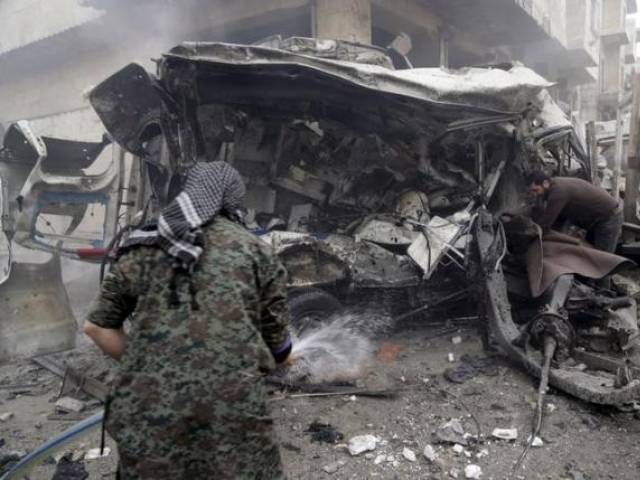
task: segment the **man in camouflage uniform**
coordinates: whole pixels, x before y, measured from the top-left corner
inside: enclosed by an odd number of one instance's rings
[[[121,255],[104,280],[101,291],[83,329],[105,352],[121,360],[121,369],[111,395],[105,427],[118,444],[121,479],[284,479],[279,451],[266,405],[262,375],[275,367],[275,361],[284,361],[291,347],[287,334],[286,271],[262,242],[226,216],[216,214],[212,220],[202,219],[201,253],[191,270],[177,269],[171,256],[162,248],[140,245]],[[132,319],[128,332],[124,334],[123,323],[130,314]]]

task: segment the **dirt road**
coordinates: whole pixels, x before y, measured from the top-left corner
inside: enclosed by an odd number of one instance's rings
[[[474,329],[468,328],[441,336],[442,328],[413,325],[389,334],[373,367],[358,384],[370,388],[398,388],[400,393],[393,400],[354,396],[285,398],[275,391],[270,400],[286,466],[291,479],[436,479],[465,478],[466,466],[477,465],[482,471],[481,479],[503,479],[508,477],[529,433],[536,393],[536,382],[498,356],[487,361]],[[640,477],[640,421],[634,414],[599,408],[580,402],[552,390],[548,395],[542,434],[543,446],[531,449],[523,467],[513,479],[601,479],[634,480]],[[27,362],[0,367],[0,415],[9,412],[14,415],[0,424],[1,458],[13,451],[22,454],[73,423],[50,418],[61,379]],[[70,363],[103,380],[112,373],[114,365],[106,361],[92,348],[85,346],[62,356]],[[459,419],[465,433],[475,437],[477,428],[466,407],[480,423],[481,442],[461,447],[440,443],[434,434],[441,425],[452,419]],[[112,452],[108,457],[84,462],[90,479],[113,478],[117,459],[114,446],[109,442]],[[313,421],[332,425],[345,438],[334,443],[314,442],[307,430]],[[371,434],[378,439],[374,450],[352,457],[345,445],[353,436]],[[471,367],[462,371],[462,376],[476,374],[462,383],[452,383],[443,377],[444,370],[459,367],[465,354],[471,357]],[[84,438],[70,449],[78,459],[89,449],[100,445],[96,434]],[[490,438],[494,428],[516,428],[519,437],[514,442]],[[54,460],[32,471],[31,480],[50,479],[56,467]],[[34,385],[18,395],[6,386],[16,384]],[[437,457],[433,462],[426,459],[422,451],[431,444]],[[87,414],[99,410],[99,405],[85,398],[89,403]],[[456,345],[450,339],[456,335],[463,341]],[[455,362],[448,362],[448,353],[453,353]],[[415,453],[415,462],[408,451]]]

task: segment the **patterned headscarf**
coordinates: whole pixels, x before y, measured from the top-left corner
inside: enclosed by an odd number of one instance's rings
[[[133,231],[122,247],[126,249],[140,245],[157,245],[177,261],[180,267],[189,270],[195,265],[203,251],[204,239],[201,227],[210,221],[222,210],[232,212],[241,206],[245,193],[245,186],[238,171],[225,162],[218,161],[207,163],[198,163],[190,169],[183,189],[177,197],[164,208],[157,222]]]

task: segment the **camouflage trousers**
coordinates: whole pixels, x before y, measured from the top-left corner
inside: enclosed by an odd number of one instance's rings
[[[267,411],[262,384],[242,385],[238,388],[217,382],[217,387],[228,390],[222,395],[213,395],[208,398],[181,397],[171,393],[167,395],[171,400],[169,404],[162,400],[156,408],[143,398],[142,392],[133,393],[129,388],[116,388],[110,403],[106,426],[107,430],[117,443],[120,460],[119,477],[123,480],[173,480],[184,479],[285,480],[280,455],[273,428],[273,423]],[[235,388],[232,396],[238,400],[229,404],[228,388]],[[144,404],[145,410],[139,410]]]

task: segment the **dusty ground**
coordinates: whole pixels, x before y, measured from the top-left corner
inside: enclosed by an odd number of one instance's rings
[[[270,401],[290,479],[364,479],[465,478],[465,467],[472,462],[482,469],[482,479],[502,479],[507,477],[522,448],[521,443],[528,436],[536,392],[534,381],[499,357],[492,359],[497,367],[461,384],[452,384],[443,377],[443,371],[457,364],[448,362],[447,355],[451,351],[457,360],[465,353],[478,358],[485,357],[474,329],[461,329],[462,344],[453,345],[451,335],[436,336],[442,328],[413,325],[387,335],[384,354],[360,383],[370,388],[402,388],[395,400],[355,396],[285,398],[276,391]],[[632,414],[596,408],[554,391],[549,396],[543,431],[544,446],[531,450],[517,479],[638,479],[640,470],[640,421]],[[61,380],[27,361],[0,367],[0,415],[10,411],[14,417],[0,423],[0,458],[14,451],[23,454],[69,426],[74,422],[47,419],[54,411],[54,403]],[[466,433],[476,434],[476,426],[461,404],[472,412],[480,423],[483,439],[479,445],[466,447],[457,454],[452,445],[438,444],[432,434],[441,424],[453,418],[460,419]],[[77,350],[57,356],[88,373],[104,380],[111,365],[89,346],[85,345]],[[113,478],[117,457],[113,444],[109,442],[112,452],[107,458],[84,461],[90,479]],[[336,444],[312,442],[307,429],[313,420],[333,425],[346,439]],[[341,443],[360,434],[373,434],[381,440],[374,451],[353,458]],[[79,459],[86,450],[99,446],[99,431],[68,448]],[[495,427],[518,429],[518,442],[495,441],[489,437]],[[31,480],[51,479],[56,467],[54,459],[32,471]],[[438,461],[430,464],[421,452],[430,443],[438,453]],[[416,453],[415,463],[405,459],[402,454],[405,447]],[[29,384],[20,395],[6,385]],[[99,410],[99,405],[89,403],[87,415]]]

